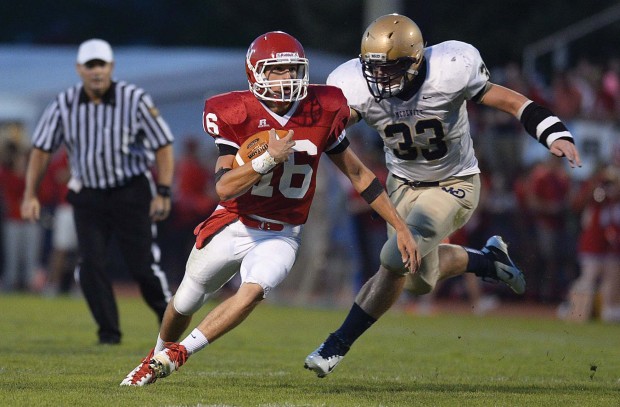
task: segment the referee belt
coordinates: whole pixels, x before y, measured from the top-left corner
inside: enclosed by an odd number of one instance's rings
[[[412,181],[398,176],[394,174],[390,174],[393,175],[391,176],[401,181],[407,185],[411,187],[417,188],[434,187],[440,186],[440,181]]]
[[[272,222],[262,221],[248,217],[240,216],[239,219],[240,222],[249,227],[261,230],[270,231],[281,231],[284,229],[284,225],[280,223]]]

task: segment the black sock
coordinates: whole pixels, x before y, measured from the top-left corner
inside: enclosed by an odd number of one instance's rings
[[[466,247],[463,247],[466,251],[468,255],[468,264],[465,272],[473,273],[477,276],[482,277],[492,277],[496,276],[496,272],[495,267],[493,260],[484,253],[482,251]]]
[[[340,338],[347,346],[351,346],[355,340],[359,338],[362,334],[376,322],[376,319],[365,312],[358,304],[354,303],[349,313],[341,326],[334,334]]]

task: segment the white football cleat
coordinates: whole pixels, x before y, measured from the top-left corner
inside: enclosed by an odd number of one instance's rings
[[[493,236],[488,239],[485,246],[481,251],[486,254],[492,257],[495,265],[496,276],[485,276],[493,279],[502,281],[510,287],[516,294],[523,294],[525,291],[526,284],[524,275],[520,269],[518,268],[510,258],[508,254],[508,249],[507,245],[500,236]]]
[[[313,352],[306,357],[304,365],[304,368],[314,371],[319,378],[323,378],[333,371],[333,370],[340,362],[348,351],[349,347],[339,338],[335,335],[331,334],[324,343],[323,343]]]

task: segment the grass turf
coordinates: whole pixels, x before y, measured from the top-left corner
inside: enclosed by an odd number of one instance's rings
[[[152,347],[157,334],[155,317],[139,298],[121,297],[119,303],[124,339],[120,346],[101,346],[96,344],[95,327],[83,300],[71,298],[48,299],[31,296],[10,295],[0,297],[0,405],[15,406],[415,406],[620,406],[620,326],[597,323],[574,325],[553,320],[518,317],[478,317],[466,315],[444,315],[421,318],[392,310],[361,338],[331,376],[321,380],[302,368],[305,356],[339,325],[347,311],[292,308],[263,304],[238,328],[189,359],[188,363],[170,377],[143,388],[119,387],[120,381]],[[200,317],[212,307],[211,303],[198,313]]]

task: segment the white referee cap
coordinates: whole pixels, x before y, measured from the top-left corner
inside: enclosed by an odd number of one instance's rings
[[[109,43],[100,39],[91,39],[82,43],[79,47],[77,58],[77,64],[84,64],[89,61],[94,60],[101,60],[109,63],[113,61],[113,54],[112,49]]]

